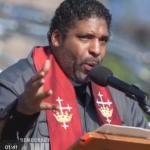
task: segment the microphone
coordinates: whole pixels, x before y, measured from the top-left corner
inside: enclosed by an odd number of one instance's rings
[[[148,103],[148,94],[143,91],[136,86],[134,85],[130,85],[119,79],[113,76],[113,75],[112,71],[105,67],[100,65],[95,65],[97,66],[93,67],[89,73],[89,76],[91,80],[98,84],[102,86],[105,86],[110,85],[110,86],[115,88],[125,93],[126,95],[134,100],[136,100],[145,112],[150,114],[150,107]]]

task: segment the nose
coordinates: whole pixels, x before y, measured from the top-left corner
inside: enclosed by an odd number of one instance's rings
[[[101,48],[100,43],[98,39],[93,39],[90,44],[89,51],[90,55],[91,55],[95,57],[99,56],[101,52]]]

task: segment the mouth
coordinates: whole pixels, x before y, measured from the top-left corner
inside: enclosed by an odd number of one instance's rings
[[[97,62],[93,61],[89,62],[88,62],[84,64],[83,63],[83,68],[86,74],[87,73],[94,67],[94,66],[98,64]]]

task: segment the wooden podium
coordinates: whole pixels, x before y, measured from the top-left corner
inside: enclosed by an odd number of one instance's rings
[[[128,136],[118,135],[109,134],[98,132],[90,132],[88,133],[87,133],[82,137],[81,138],[77,143],[72,146],[69,150],[150,150],[150,139],[146,139],[146,138]]]

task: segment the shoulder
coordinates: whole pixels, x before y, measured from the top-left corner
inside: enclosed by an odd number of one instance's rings
[[[131,126],[135,126],[145,128],[149,128],[148,123],[148,122],[143,111],[139,105],[138,102],[132,99],[127,96],[122,92],[116,89],[109,87],[110,92],[116,105],[117,109],[121,119],[122,119],[123,124],[126,125]]]
[[[6,69],[2,72],[0,74],[0,84],[1,86],[5,86],[7,88],[12,89],[10,90],[20,91],[23,86],[35,73],[34,64],[33,66],[32,60],[30,56],[27,57],[29,58],[22,59],[20,60],[16,63]]]

